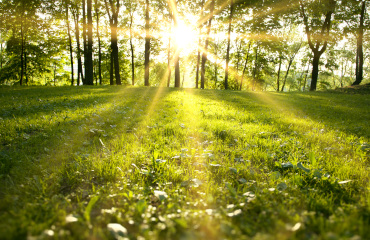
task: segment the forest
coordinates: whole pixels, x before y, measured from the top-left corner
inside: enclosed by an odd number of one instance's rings
[[[157,0],[58,0],[54,1],[42,0],[2,0],[0,4],[1,15],[0,36],[1,50],[0,83],[8,85],[109,85],[166,86],[217,89],[287,91],[324,90],[370,82],[367,74],[369,54],[367,50],[369,35],[366,31],[369,25],[367,1],[341,0],[322,0],[318,1],[306,0]]]

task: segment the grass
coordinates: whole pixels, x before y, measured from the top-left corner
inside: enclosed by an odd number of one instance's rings
[[[347,94],[334,92],[300,93],[251,93],[227,91],[186,89],[102,87],[59,88],[45,87],[17,88],[1,87],[0,92],[0,217],[0,239],[115,239],[366,239],[370,234],[370,220],[369,145],[370,95]]]

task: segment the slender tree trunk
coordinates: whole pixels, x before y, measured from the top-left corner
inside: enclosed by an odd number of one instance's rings
[[[366,1],[363,0],[362,3],[361,14],[360,21],[360,25],[358,30],[357,43],[357,52],[356,57],[357,55],[356,68],[356,79],[354,83],[351,85],[358,85],[362,82],[363,78],[363,63],[364,59],[363,52],[363,45],[364,25],[365,11],[366,5]]]
[[[284,78],[283,84],[281,90],[283,93],[285,86],[286,82],[289,72],[290,69],[293,61],[293,59],[291,58],[288,65],[287,71]]]
[[[23,83],[24,69],[24,58],[23,60],[24,56],[24,35],[23,22],[23,18],[21,21],[21,55],[20,53],[21,61],[21,70],[20,81],[20,85],[24,84]]]
[[[85,70],[84,74],[85,76],[82,80],[84,85],[88,85],[86,77],[87,73],[86,74],[87,57],[88,59],[87,54],[88,50],[87,49],[87,42],[86,25],[86,0],[82,0],[82,28],[83,46],[84,66]]]
[[[215,4],[215,0],[212,0],[211,4],[210,5],[209,21],[208,22],[206,38],[205,45],[202,55],[201,74],[201,89],[204,89],[205,85],[205,67],[207,59],[207,51],[209,43],[209,37],[211,29],[211,27],[214,11]]]
[[[69,12],[69,7],[67,1],[66,4],[66,16],[67,28],[69,44],[70,55],[71,73],[71,86],[75,85],[74,84],[74,71],[73,66],[74,68],[73,58],[73,54],[72,39],[70,29]]]
[[[251,41],[249,41],[247,55],[245,60],[244,67],[243,69],[241,82],[240,87],[240,91],[241,91],[243,86],[243,82],[245,74],[247,67],[248,61],[250,50],[251,45]]]
[[[150,8],[149,0],[146,0],[145,19],[145,30],[146,34],[145,41],[145,58],[144,62],[145,68],[144,78],[145,86],[150,86],[149,80],[150,56],[150,32],[149,34],[150,28],[150,23],[149,6]]]
[[[232,23],[233,11],[233,0],[231,0],[230,5],[229,23],[228,32],[228,41],[227,45],[226,60],[225,77],[225,87],[226,91],[229,87],[228,84],[229,70],[230,52],[231,34]]]
[[[54,71],[53,78],[54,86],[56,86],[56,64],[54,64]]]
[[[101,42],[99,30],[99,18],[97,18],[97,29],[98,45],[98,64],[99,70],[98,68],[99,81],[99,85],[102,85],[102,57],[101,46]]]
[[[130,12],[130,42],[131,60],[131,74],[132,86],[136,85],[135,84],[135,57],[134,53],[133,36],[133,31],[132,27],[133,25],[133,12]]]
[[[112,41],[113,49],[114,67],[115,72],[116,82],[117,85],[121,85],[120,72],[119,61],[118,42],[117,34],[118,20],[118,10],[117,13],[113,15],[114,17],[114,26],[113,37]]]
[[[93,57],[93,31],[92,10],[92,0],[87,0],[87,39],[88,37],[87,44],[87,48],[85,64],[85,72],[86,84],[89,85],[93,85],[94,83],[94,78]]]
[[[285,86],[286,82],[289,72],[291,66],[294,60],[296,55],[299,51],[301,47],[302,43],[302,41],[299,46],[297,48],[293,53],[289,60],[288,68],[284,79],[283,85],[281,90],[283,93]]]
[[[28,85],[28,79],[27,64],[27,54],[25,50],[24,53],[24,72],[25,80],[25,84]]]
[[[342,67],[340,81],[340,86],[342,89],[344,85],[343,80],[344,77],[347,69],[348,62],[347,60],[345,65],[344,66],[344,61],[342,61]]]
[[[81,52],[82,52],[80,44],[80,39],[79,24],[79,20],[78,9],[76,12],[76,15],[74,15],[75,26],[75,30],[77,46],[77,53],[78,67],[78,71],[77,86],[79,86],[82,80],[82,84],[84,81],[84,77],[82,69],[82,65]]]
[[[110,62],[110,85],[114,85],[114,58],[112,50],[112,45],[111,47]]]
[[[200,48],[201,40],[199,36],[198,47],[197,59],[196,72],[196,88],[198,88],[199,84],[199,77],[200,61],[201,53]],[[198,31],[201,32],[201,31],[202,30]]]
[[[3,43],[2,34],[0,31],[0,69],[4,68],[3,67]]]
[[[121,85],[120,73],[119,60],[118,41],[117,34],[118,20],[118,16],[120,8],[120,1],[118,0],[116,1],[116,5],[115,5],[113,0],[109,0],[109,4],[108,6],[108,4],[107,0],[104,0],[110,24],[111,32],[111,56],[110,77],[110,84],[114,86],[113,74],[113,70],[116,79],[116,83],[117,85]],[[110,13],[109,6],[110,4],[110,7],[112,14]]]
[[[168,76],[167,77],[167,87],[170,87],[171,75],[171,44],[172,38],[171,40],[172,24],[172,14],[170,9],[170,15],[169,30],[169,34],[168,47],[167,58],[168,62],[167,71]]]
[[[307,82],[308,75],[309,71],[310,63],[309,61],[308,64],[306,72],[303,86],[303,90],[301,91],[305,91],[306,86]]]
[[[203,21],[204,5],[204,0],[202,0],[201,5],[201,10],[200,17],[198,21],[199,34],[198,45],[197,59],[196,72],[196,88],[198,88],[199,84],[199,71],[200,67],[201,51],[201,37],[202,27],[204,23],[201,21]]]
[[[181,85],[181,89],[182,88],[184,87],[185,77],[185,71],[183,71],[183,76],[181,77],[183,77]]]
[[[102,61],[101,44],[100,33],[99,29],[100,19],[100,14],[99,9],[98,0],[95,0],[95,10],[97,25],[97,32],[98,48],[98,71],[99,85],[102,85],[102,70],[101,72],[102,65]]]
[[[218,56],[218,50],[219,46],[216,42],[215,44],[215,48],[214,46],[215,50],[214,48],[215,52],[215,59],[216,57],[214,65],[215,67],[214,72],[215,70],[214,75],[215,73],[214,79],[215,77],[215,86],[214,84],[215,89],[217,88],[218,76],[218,59],[217,54]]]
[[[255,50],[255,64],[253,72],[253,76],[252,91],[256,90],[255,89],[256,81],[257,70],[258,66],[258,49],[259,47],[258,42]]]
[[[175,67],[175,82],[174,87],[179,89],[180,85],[181,78],[180,73],[180,61],[179,59],[181,47],[180,47],[177,42],[175,49],[174,57]],[[176,29],[178,30],[178,23],[177,4],[177,0],[175,0],[173,1],[174,7],[174,24]]]
[[[277,77],[277,87],[276,91],[279,92],[280,90],[280,74],[282,61],[282,57],[280,55],[279,61],[279,65]]]

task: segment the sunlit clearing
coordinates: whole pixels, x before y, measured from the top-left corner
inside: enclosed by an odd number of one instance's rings
[[[195,45],[197,41],[197,34],[195,30],[191,28],[191,26],[184,24],[186,23],[180,22],[176,28],[174,30],[174,36],[176,44],[180,49],[187,49],[190,51]]]

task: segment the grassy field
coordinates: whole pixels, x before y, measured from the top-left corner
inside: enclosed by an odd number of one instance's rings
[[[235,239],[367,239],[370,235],[370,107],[370,95],[350,94],[331,92],[301,93],[252,93],[212,90],[106,87],[65,87],[61,88],[43,87],[15,88],[1,87],[0,95],[0,239]]]

